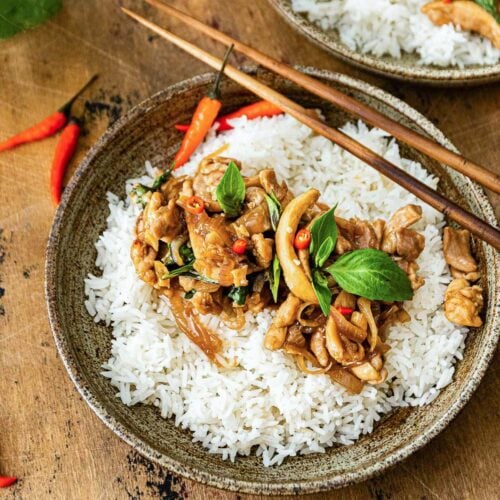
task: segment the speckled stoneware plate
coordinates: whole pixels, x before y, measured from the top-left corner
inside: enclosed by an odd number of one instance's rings
[[[473,65],[462,69],[455,67],[442,68],[442,67],[418,64],[418,57],[413,54],[405,54],[399,59],[388,56],[379,57],[352,50],[342,43],[337,32],[333,30],[325,31],[308,20],[306,16],[292,11],[292,0],[268,0],[296,30],[321,47],[347,62],[358,66],[363,69],[397,79],[408,80],[415,83],[446,86],[462,86],[475,85],[500,81],[500,63],[493,65]]]
[[[331,448],[326,453],[288,458],[281,467],[264,468],[257,457],[238,458],[234,464],[209,454],[198,444],[193,443],[189,432],[176,428],[172,420],[164,420],[153,406],[126,407],[115,396],[116,391],[100,373],[100,367],[109,358],[112,332],[102,324],[95,324],[84,308],[84,279],[88,272],[96,272],[94,243],[105,226],[108,213],[106,191],[124,195],[124,181],[141,173],[146,159],[159,166],[168,164],[179,143],[180,137],[173,127],[174,123],[188,121],[196,105],[213,80],[213,74],[205,74],[177,84],[157,94],[133,109],[104,135],[86,156],[65,191],[62,202],[56,214],[48,244],[46,267],[46,295],[50,320],[58,350],[73,381],[82,395],[98,416],[116,433],[143,455],[179,474],[216,487],[258,494],[304,493],[332,489],[369,478],[408,456],[431,440],[454,418],[476,389],[494,352],[499,333],[498,296],[496,285],[499,274],[498,255],[486,244],[477,244],[476,252],[482,266],[486,300],[485,327],[468,334],[464,359],[458,363],[454,381],[427,407],[401,409],[384,418],[372,433],[351,446]],[[446,146],[454,148],[437,128],[405,103],[374,87],[344,75],[302,68],[306,72],[350,94],[414,129],[428,134]],[[404,156],[420,161],[441,178],[441,191],[491,223],[495,222],[493,211],[482,190],[469,180],[404,147]],[[260,71],[256,74],[261,80],[308,107],[320,108],[331,125],[342,125],[349,117],[279,77]],[[226,79],[222,88],[227,111],[255,99],[245,90]]]

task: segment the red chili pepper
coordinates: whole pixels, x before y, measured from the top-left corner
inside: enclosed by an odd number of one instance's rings
[[[229,114],[223,116],[216,121],[219,123],[218,131],[229,130],[233,128],[227,121],[239,117],[245,116],[250,120],[261,117],[267,117],[281,114],[284,112],[275,105],[266,101],[259,101],[243,107]]]
[[[343,315],[349,315],[353,313],[354,311],[354,309],[347,307],[341,306],[337,306],[337,310]]]
[[[226,52],[224,59],[213,88],[209,95],[202,98],[195,111],[190,125],[184,137],[179,150],[174,158],[173,167],[175,169],[179,168],[187,162],[192,154],[202,142],[213,124],[219,112],[222,105],[220,101],[220,92],[219,88],[224,69],[233,46],[231,46]]]
[[[247,241],[244,239],[237,239],[233,244],[232,246],[232,250],[235,254],[242,255],[244,254],[247,248]]]
[[[16,477],[12,477],[0,476],[0,488],[5,488],[10,486],[17,482],[17,478]]]
[[[58,132],[67,122],[70,115],[72,104],[81,94],[98,76],[94,75],[72,98],[57,111],[35,125],[13,136],[0,144],[0,152],[12,149],[20,145],[37,141],[51,136]]]
[[[266,101],[259,101],[243,107],[233,112],[216,119],[215,122],[219,125],[217,130],[218,132],[232,129],[233,128],[227,121],[239,117],[246,116],[249,120],[261,117],[266,117],[282,114],[282,110],[273,104]],[[180,132],[186,132],[190,126],[186,124],[177,124],[173,126]]]
[[[196,196],[190,196],[186,201],[186,210],[191,213],[194,214],[201,214],[205,209],[204,202],[200,197]]]
[[[76,150],[80,131],[80,124],[76,118],[71,118],[68,124],[64,129],[57,143],[53,159],[50,178],[50,186],[52,198],[55,204],[59,204],[61,196],[63,179],[68,165]]]
[[[311,234],[309,230],[304,228],[298,231],[295,236],[293,244],[296,249],[300,250],[308,248],[311,241]]]

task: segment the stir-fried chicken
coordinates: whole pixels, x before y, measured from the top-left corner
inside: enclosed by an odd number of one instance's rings
[[[482,320],[479,314],[483,306],[482,288],[476,285],[471,286],[469,282],[463,278],[459,278],[452,281],[448,287],[445,294],[445,315],[450,321],[456,324],[465,326],[478,327],[482,325]]]
[[[202,161],[193,177],[167,177],[161,186],[141,187],[140,193],[143,210],[137,220],[131,255],[138,276],[169,299],[180,327],[214,362],[222,366],[231,365],[221,354],[223,343],[216,333],[205,327],[200,315],[215,314],[231,329],[240,330],[245,326],[247,312],[257,313],[266,308],[276,309],[275,316],[264,338],[264,348],[295,356],[298,368],[307,374],[325,374],[354,393],[360,393],[364,383],[381,384],[389,376],[384,366],[384,355],[390,347],[384,341],[390,326],[410,319],[400,304],[425,282],[418,274],[417,259],[424,247],[424,237],[410,227],[421,218],[421,207],[409,205],[396,211],[388,222],[379,219],[372,221],[334,217],[328,206],[318,201],[320,192],[313,188],[295,197],[284,182],[279,182],[273,169],[265,169],[250,177],[241,176],[238,162],[228,158],[212,157]],[[451,283],[446,293],[445,313],[450,320],[462,325],[479,326],[482,298],[480,286],[471,286],[464,276],[472,280],[478,267],[470,253],[468,232],[446,228],[445,233],[444,252],[453,274],[460,273],[460,278]],[[372,280],[384,265],[387,272],[393,273],[406,290],[404,295],[381,296],[376,300],[343,284],[333,271],[327,277],[327,272],[346,252],[361,252],[365,260],[378,254],[373,264]],[[240,187],[222,197],[221,191],[238,182]],[[313,232],[320,241],[313,247]],[[377,257],[384,257],[388,263],[380,264]],[[394,262],[405,271],[408,279],[397,268]]]
[[[451,227],[444,228],[443,243],[443,250],[446,261],[450,267],[452,275],[457,278],[464,278],[471,281],[475,281],[479,278],[478,267],[474,258],[471,254],[470,243],[470,233],[467,229],[458,230]]]
[[[342,251],[338,253],[342,253],[356,249],[370,248],[379,249],[381,244],[383,231],[385,222],[381,220],[377,220],[373,222],[365,221],[357,219],[352,219],[348,220],[340,217],[336,217],[336,220],[340,235],[342,239],[340,245],[346,245],[346,248],[342,248]]]

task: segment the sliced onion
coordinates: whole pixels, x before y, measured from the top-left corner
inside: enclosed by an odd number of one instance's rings
[[[299,368],[302,372],[307,374],[310,375],[317,375],[324,374],[329,371],[332,367],[334,362],[330,362],[326,367],[313,370],[307,367],[305,357],[301,355],[297,355],[296,358],[297,364]]]
[[[297,315],[297,320],[302,326],[309,327],[317,327],[321,326],[324,322],[324,318],[321,314],[315,319],[307,319],[307,317],[303,317],[303,313],[307,313],[307,309],[311,307],[313,308],[313,311],[318,309],[318,305],[311,302],[307,302],[302,304],[299,308]]]

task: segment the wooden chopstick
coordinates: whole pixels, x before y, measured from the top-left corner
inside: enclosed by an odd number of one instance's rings
[[[258,96],[274,104],[321,135],[331,140],[416,196],[496,248],[500,249],[500,231],[474,215],[468,212],[371,150],[340,131],[331,127],[311,116],[306,109],[278,92],[268,87],[254,78],[230,65],[225,65],[224,74]],[[222,65],[222,60],[204,51],[198,47],[170,32],[162,28],[134,12],[122,7],[123,12],[159,35],[215,69],[220,70]]]
[[[500,176],[454,152],[434,141],[395,121],[365,104],[279,61],[249,46],[173,7],[156,0],[144,0],[149,4],[173,16],[199,31],[228,46],[233,45],[235,49],[263,66],[303,87],[312,93],[330,102],[360,118],[370,124],[388,132],[394,137],[440,162],[447,165],[497,193],[500,193]]]

